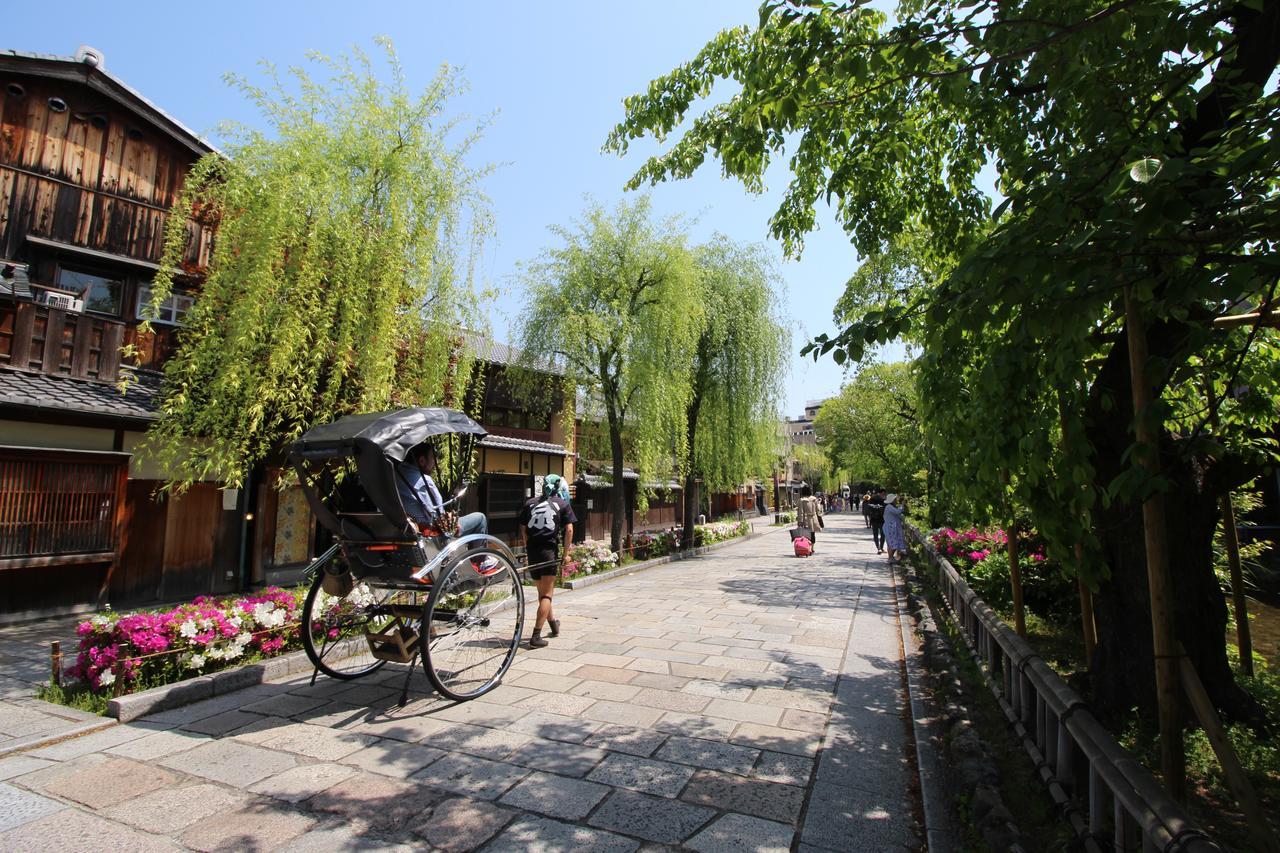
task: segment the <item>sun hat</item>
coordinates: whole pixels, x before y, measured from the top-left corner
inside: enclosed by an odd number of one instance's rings
[[[887,495],[885,499],[885,504],[891,504],[895,503],[898,497],[897,493],[892,493]]]

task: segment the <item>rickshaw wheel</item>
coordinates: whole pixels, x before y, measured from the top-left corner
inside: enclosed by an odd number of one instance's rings
[[[518,573],[510,561],[495,550],[480,549],[464,553],[443,571],[433,589],[426,608],[426,623],[432,627],[423,657],[427,675],[438,692],[445,697],[457,701],[473,699],[496,687],[512,663],[521,637],[524,615],[524,597]],[[485,559],[494,561],[489,568],[477,568]]]
[[[414,605],[420,610],[422,606],[415,593],[381,587],[358,580],[346,596],[336,598],[322,590],[323,575],[322,571],[317,573],[304,602],[300,629],[304,651],[315,667],[332,678],[343,680],[356,679],[374,672],[387,662],[372,655],[365,633],[377,633],[388,629],[396,618],[392,611],[392,605]],[[419,623],[415,620],[411,626],[416,630]],[[409,608],[397,607],[402,612]]]

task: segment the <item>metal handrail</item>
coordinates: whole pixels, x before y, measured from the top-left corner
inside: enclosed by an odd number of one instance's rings
[[[1031,757],[1042,780],[1089,851],[1187,853],[1219,853],[1224,849],[1197,826],[1144,766],[1134,759],[1096,719],[1084,701],[975,592],[926,536],[912,525],[905,525],[911,537],[920,543],[937,572],[939,587],[957,625],[992,692]]]

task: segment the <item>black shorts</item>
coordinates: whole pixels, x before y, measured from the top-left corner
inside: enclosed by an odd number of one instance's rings
[[[559,570],[559,550],[557,545],[540,545],[530,544],[527,548],[528,566],[536,566],[550,562],[550,565],[543,565],[539,568],[534,568],[529,571],[529,576],[534,579],[556,575]]]

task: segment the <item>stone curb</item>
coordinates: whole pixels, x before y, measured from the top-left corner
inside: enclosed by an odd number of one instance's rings
[[[769,530],[762,532],[755,532],[691,550],[665,556],[627,565],[611,570],[576,579],[565,581],[565,587],[570,590],[577,590],[633,573],[680,560],[689,559],[707,554],[726,546],[748,541],[774,531]]]
[[[922,652],[913,629],[915,622],[901,566],[893,574],[899,609],[899,622],[907,679],[907,691],[915,743],[917,771],[925,823],[926,849],[933,853],[947,853],[960,849],[958,832],[952,812],[943,762],[939,748],[945,733],[938,711],[925,688]]]
[[[98,717],[92,722],[87,722],[75,727],[56,733],[20,739],[0,748],[0,758],[9,755],[41,748],[89,734],[117,725],[117,721]]]
[[[213,697],[229,693],[285,676],[314,668],[303,650],[276,657],[212,674],[181,681],[137,693],[120,696],[109,701],[107,714],[120,722],[126,722],[154,713],[182,706]]]

